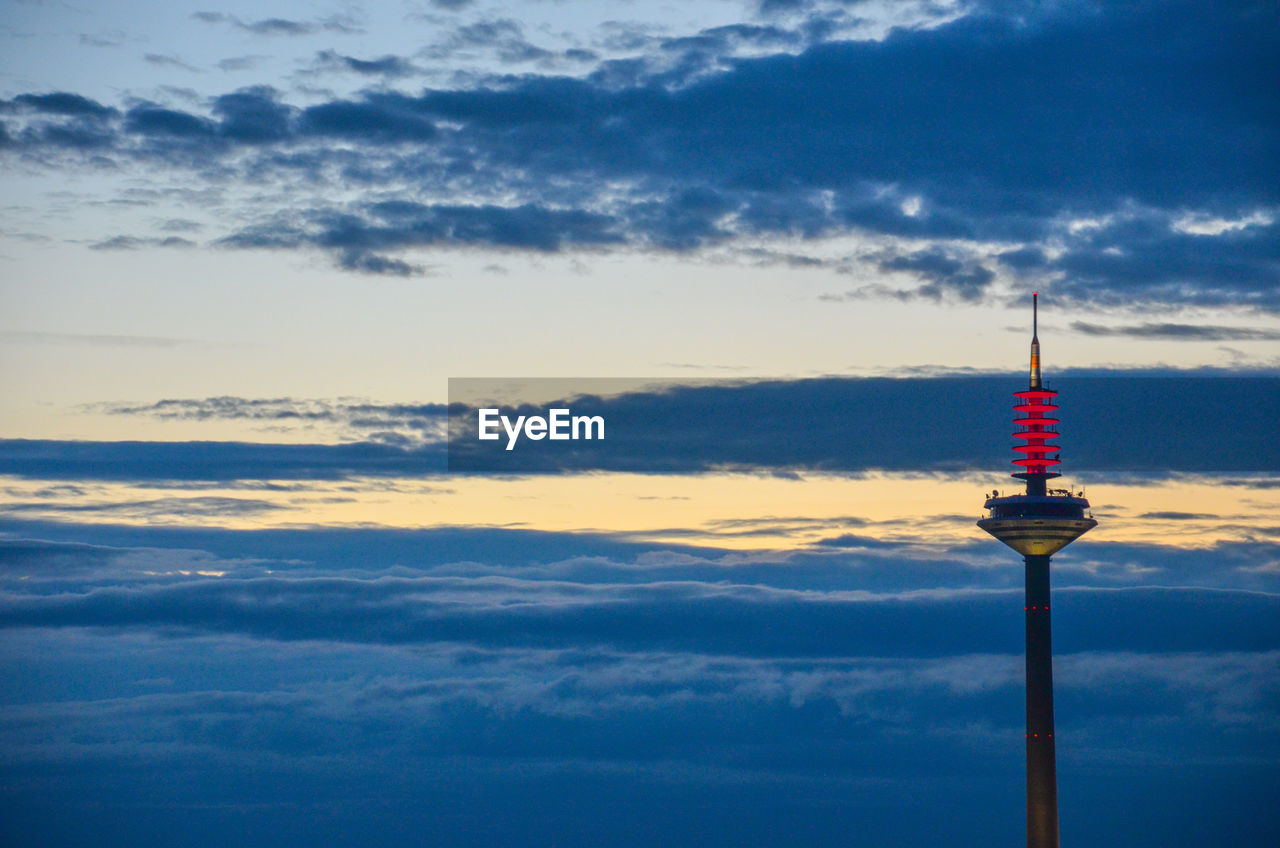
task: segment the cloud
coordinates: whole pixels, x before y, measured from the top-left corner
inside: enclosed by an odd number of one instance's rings
[[[198,340],[168,337],[119,335],[113,334],[89,334],[30,331],[0,330],[0,340],[15,340],[27,342],[58,344],[80,344],[125,347],[142,347],[169,348],[186,345],[204,344]]]
[[[313,479],[340,479],[350,476],[418,476],[444,470],[444,451],[439,447],[406,449],[371,441],[344,445],[283,445],[213,442],[63,442],[12,440],[0,442],[0,466],[7,473],[31,474],[52,479],[168,480]]]
[[[75,632],[38,631],[16,635],[9,645],[24,699],[0,708],[11,833],[63,836],[82,819],[54,814],[96,786],[94,833],[130,836],[144,818],[148,831],[198,827],[198,846],[224,843],[236,827],[269,823],[321,845],[336,825],[381,843],[415,833],[434,842],[494,846],[590,835],[627,848],[699,834],[707,845],[785,845],[799,823],[826,843],[850,832],[885,834],[895,845],[924,846],[936,839],[936,825],[917,822],[951,804],[950,832],[1017,836],[1021,762],[1019,661],[1016,655],[956,655],[932,660],[840,658],[806,662],[656,652],[626,653],[588,649],[487,651],[442,645],[432,652]],[[1221,816],[1244,838],[1271,828],[1270,806],[1209,789],[1223,772],[1274,768],[1259,761],[1258,741],[1271,739],[1268,706],[1275,696],[1274,655],[1096,653],[1060,661],[1060,775],[1093,809],[1106,810],[1105,796],[1139,783],[1143,772],[1168,776],[1152,795],[1131,799],[1125,812],[1156,810],[1169,794],[1194,794],[1196,822]],[[1151,821],[1126,826],[1090,816],[1088,832],[1121,841],[1137,830],[1179,845]],[[580,803],[611,810],[608,817],[573,816]],[[816,792],[839,798],[839,803],[813,805]],[[645,828],[654,808],[665,812]],[[1133,692],[1152,693],[1145,705]]]
[[[1280,289],[1268,282],[1280,268],[1280,221],[1272,221],[1210,235],[1181,231],[1173,215],[1163,212],[1148,212],[1122,217],[1108,224],[1088,229],[1068,242],[1068,250],[1045,265],[1046,270],[1061,277],[1054,291],[1080,301],[1088,297],[1100,305],[1116,305],[1134,301],[1157,302],[1166,297],[1181,304],[1207,306],[1248,306],[1265,312],[1280,309]]]
[[[173,232],[197,232],[205,226],[198,221],[184,218],[171,218],[165,220],[160,223],[158,228],[164,231]]]
[[[813,5],[814,0],[758,0],[758,6],[759,12],[763,15],[770,15],[780,13],[789,13],[794,11],[801,10]]]
[[[1218,516],[1211,514],[1182,512],[1178,511],[1158,511],[1144,513],[1138,517],[1142,519],[1185,520],[1199,520],[1207,518],[1217,518]]]
[[[0,105],[0,109],[10,111],[16,108],[24,108],[41,113],[73,117],[104,119],[116,115],[117,111],[113,108],[104,106],[89,98],[69,92],[55,92],[46,94],[27,94],[19,95],[6,103]]]
[[[995,278],[995,274],[985,267],[958,259],[936,248],[932,248],[903,255],[898,255],[883,259],[879,263],[880,270],[888,272],[905,271],[920,277],[927,283],[914,291],[915,296],[938,300],[950,295],[964,301],[980,301]]]
[[[207,119],[179,110],[170,109],[151,103],[143,103],[129,109],[125,117],[125,130],[147,137],[167,137],[172,139],[195,138],[213,138],[215,134],[215,125]]]
[[[751,585],[693,583],[587,584],[499,577],[382,577],[371,579],[266,576],[247,579],[233,576],[127,588],[99,588],[51,595],[17,594],[0,599],[0,624],[10,627],[178,628],[195,632],[219,632],[288,641],[321,639],[388,644],[462,643],[494,648],[596,646],[629,651],[671,651],[767,657],[944,656],[955,651],[956,634],[965,634],[966,652],[1017,653],[1021,639],[1021,618],[1009,612],[1022,596],[1020,590],[967,590],[890,594],[801,592]],[[1097,650],[1280,651],[1280,596],[1219,590],[1130,588],[1105,590],[1058,589],[1055,619],[1064,626],[1055,646],[1063,653]],[[1229,631],[1220,627],[1223,620],[1236,622]]]
[[[394,78],[414,75],[422,72],[408,60],[394,55],[385,55],[376,59],[364,60],[340,54],[331,49],[318,52],[314,60],[314,66],[317,71],[345,71],[364,75]]]
[[[218,61],[217,66],[220,70],[231,72],[252,70],[258,67],[263,61],[269,57],[258,55],[248,55],[246,56],[232,57]]]
[[[323,421],[365,430],[408,429],[441,436],[447,405],[436,403],[412,404],[378,404],[355,400],[331,401],[287,398],[241,398],[230,395],[200,399],[166,399],[149,404],[112,403],[95,405],[91,409],[113,415],[146,416],[164,420],[251,420],[277,422],[302,421]]]
[[[30,156],[109,155],[119,163],[158,163],[214,181],[294,186],[260,207],[260,219],[225,236],[227,246],[328,250],[339,265],[358,272],[409,273],[419,263],[396,254],[458,244],[488,244],[535,250],[624,245],[691,251],[715,244],[750,250],[761,235],[816,239],[853,232],[896,240],[888,252],[855,260],[883,273],[904,272],[925,281],[902,291],[968,300],[992,297],[999,278],[989,260],[1068,299],[1102,305],[1173,304],[1277,309],[1276,135],[1266,116],[1275,88],[1253,82],[1277,79],[1275,29],[1261,24],[1267,5],[1246,3],[1211,11],[1202,4],[1154,1],[1079,13],[1076,6],[973,5],[953,20],[891,31],[883,40],[841,40],[785,53],[789,36],[758,26],[721,27],[668,43],[666,65],[608,62],[585,79],[542,74],[478,77],[465,87],[408,92],[369,91],[300,108],[264,88],[228,93],[239,105],[208,114],[143,104],[121,116],[100,110],[93,123],[8,102],[4,115],[8,149]],[[496,48],[514,62],[540,56],[511,20],[481,20],[457,29],[454,48]],[[496,220],[521,215],[523,209],[558,217],[540,238],[475,237],[473,227],[447,223],[462,214]],[[360,60],[330,50],[329,61],[354,71],[381,74],[407,70],[397,56]],[[380,221],[375,208],[388,201],[416,208],[421,230]],[[254,108],[268,118],[269,131],[242,135],[232,117]],[[365,193],[338,207],[325,197],[337,183]],[[378,242],[378,250],[324,245],[353,236]],[[242,26],[221,13],[201,13],[201,20]],[[311,191],[297,196],[299,174]],[[731,52],[752,43],[751,56]]]
[[[277,141],[287,138],[291,131],[290,124],[298,111],[281,103],[275,90],[269,87],[257,86],[222,95],[215,99],[211,111],[220,121],[220,135],[232,141],[247,144],[259,144]]]
[[[144,59],[147,63],[158,66],[174,68],[193,73],[202,73],[203,70],[188,63],[180,59],[175,56],[162,54],[148,53],[144,55]]]
[[[1138,325],[1108,326],[1076,321],[1070,325],[1072,330],[1091,336],[1119,336],[1137,338],[1166,339],[1181,339],[1195,341],[1256,340],[1280,340],[1280,331],[1265,330],[1256,328],[1170,323],[1155,323],[1149,322]]]
[[[407,277],[416,275],[424,272],[422,266],[415,265],[396,259],[358,250],[346,250],[341,253],[338,261],[339,266],[347,270],[377,275]]]
[[[826,734],[850,756],[843,769],[865,769],[863,746],[884,744],[880,739],[857,740],[855,725],[874,737],[914,725],[929,728],[934,741],[965,745],[959,734],[964,721],[983,723],[988,732],[1012,730],[1014,710],[1007,723],[982,714],[993,701],[1002,704],[1019,689],[1020,667],[1012,655],[961,655],[940,660],[904,661],[842,659],[790,664],[765,660],[657,653],[630,654],[582,649],[571,651],[477,651],[448,646],[428,662],[400,655],[405,671],[361,679],[318,682],[263,692],[208,689],[184,692],[140,692],[112,701],[71,701],[46,706],[46,711],[10,707],[2,717],[6,737],[24,725],[40,727],[45,749],[68,750],[76,727],[84,745],[116,743],[130,725],[145,728],[150,745],[199,742],[233,756],[249,752],[302,758],[318,733],[331,748],[344,724],[360,731],[379,725],[404,729],[388,737],[353,740],[371,753],[406,744],[419,756],[431,749],[508,759],[522,754],[636,762],[713,761],[749,739],[754,727],[769,723],[795,747],[789,757],[783,744],[759,749],[756,761],[739,763],[747,772],[786,765],[807,771],[821,766],[820,741]],[[1274,692],[1274,681],[1266,681],[1265,663],[1275,655],[1163,655],[1148,657],[1108,652],[1069,658],[1063,664],[1065,693],[1093,701],[1091,720],[1128,718],[1144,736],[1172,713],[1202,732],[1218,724],[1263,729],[1258,716],[1235,723],[1228,712],[1259,705]],[[1141,710],[1119,689],[1124,680],[1168,693]],[[261,650],[277,662],[314,660],[310,653],[268,643]],[[1212,717],[1194,714],[1196,697],[1203,697],[1224,713]],[[642,728],[664,713],[675,727],[651,727],[647,746]],[[945,718],[925,713],[948,696],[954,703]],[[695,730],[703,745],[681,745],[681,735]],[[260,732],[274,723],[280,732],[291,722],[304,733]],[[217,735],[228,722],[254,731]],[[391,658],[365,652],[381,672]],[[600,723],[612,728],[614,738],[590,730]],[[174,661],[169,652],[153,652],[166,667]],[[804,719],[821,718],[824,726],[804,728]],[[1182,747],[1171,741],[1158,747],[1162,754]],[[561,723],[575,727],[579,734],[559,733]],[[18,748],[31,751],[31,744],[12,738]],[[1231,755],[1241,757],[1241,746],[1231,745]],[[1242,686],[1233,700],[1230,686]]]
[[[517,207],[491,206],[428,205],[399,201],[383,201],[356,210],[314,209],[302,219],[291,217],[252,226],[224,238],[220,243],[228,247],[281,249],[310,245],[333,251],[342,267],[357,271],[405,276],[420,270],[405,262],[384,256],[378,251],[409,246],[460,245],[510,248],[552,252],[566,245],[601,246],[621,243],[623,239],[612,216],[532,204]],[[312,130],[319,134],[366,134],[379,123],[376,110],[342,107],[315,114]],[[394,120],[381,124],[388,140],[434,133],[429,124]]]
[[[218,518],[250,515],[283,509],[282,505],[258,499],[209,496],[175,497],[68,504],[43,502],[8,502],[5,507],[16,514],[63,515],[94,515],[117,516],[123,520],[150,520],[168,518],[189,519],[193,517]]]
[[[420,110],[409,108],[399,98],[392,96],[382,96],[361,101],[335,101],[306,108],[301,115],[300,128],[302,134],[310,136],[350,138],[380,143],[423,142],[435,138],[437,131],[433,122],[422,115]]]
[[[238,571],[248,573],[259,561],[248,559],[221,558],[204,551],[172,548],[118,547],[80,543],[52,542],[33,539],[0,539],[0,583],[41,587],[38,591],[81,590],[89,586],[112,586],[207,577]]]
[[[15,588],[36,591],[41,582],[55,579],[77,555],[79,542],[87,538],[114,551],[109,583],[123,585],[139,580],[139,556],[149,572],[173,574],[213,569],[244,578],[259,576],[372,579],[384,576],[476,579],[486,577],[571,584],[738,584],[825,595],[832,592],[898,594],[921,592],[1010,592],[1021,586],[1021,569],[1009,553],[981,535],[964,515],[971,541],[936,547],[842,537],[808,546],[746,554],[715,547],[706,528],[700,545],[653,541],[623,533],[560,533],[511,528],[455,527],[421,529],[317,527],[247,531],[201,527],[198,521],[163,526],[129,522],[77,524],[73,515],[29,517],[10,516],[0,527],[9,537],[47,539],[48,562],[31,555],[15,559],[0,540],[0,561],[14,561]],[[1164,545],[1118,544],[1093,535],[1056,561],[1055,588],[1101,589],[1151,587],[1230,590],[1276,594],[1280,539],[1257,537],[1194,550]],[[290,506],[333,494],[331,487],[276,482],[245,487],[258,499]],[[123,494],[82,482],[80,493],[15,491],[8,497],[32,502],[103,502]],[[862,527],[868,535],[894,527],[870,522]],[[363,491],[377,493],[377,481],[368,481]],[[170,497],[188,497],[188,489],[176,488]]]
[[[828,842],[854,831],[921,848],[936,841],[936,826],[912,823],[952,804],[947,832],[1018,839],[1022,765],[1021,569],[978,566],[969,551],[805,551],[741,554],[627,543],[604,536],[454,528],[428,531],[346,528],[256,531],[43,523],[39,539],[11,537],[38,524],[8,517],[0,525],[0,600],[6,692],[0,712],[6,830],[20,846],[79,835],[81,797],[94,797],[93,833],[136,842],[137,822],[189,836],[195,820],[204,845],[222,844],[247,825],[280,827],[323,843],[336,825],[379,842],[417,838],[490,846],[581,837],[575,804],[607,805],[610,817],[586,817],[610,846],[682,841],[711,805],[725,819],[705,822],[707,845],[791,844],[798,822]],[[1115,844],[1199,844],[1228,827],[1246,843],[1276,826],[1263,793],[1214,792],[1224,775],[1255,774],[1272,786],[1280,633],[1274,573],[1261,591],[1229,590],[1232,570],[1270,556],[1257,544],[1175,552],[1080,543],[1055,571],[1055,680],[1060,778],[1093,811],[1137,785],[1121,816],[1079,818],[1081,830]],[[1099,588],[1106,580],[1074,568],[1085,548],[1116,568],[1135,556],[1171,570],[1139,574],[1123,589]],[[1194,816],[1165,825],[1170,795],[1196,797]],[[1213,587],[1170,586],[1206,578]],[[1134,826],[1134,810],[1154,813]]]
[[[90,249],[97,250],[134,250],[159,247],[176,247],[187,248],[195,246],[195,242],[185,238],[174,236],[159,238],[136,237],[123,235],[113,237],[90,245]]]
[[[247,21],[237,16],[218,12],[201,11],[193,14],[193,18],[207,24],[225,24],[242,31],[261,36],[303,36],[324,32],[347,35],[365,32],[352,17],[345,15],[335,15],[324,18],[307,21],[281,18],[269,18]]]
[[[517,63],[548,60],[556,56],[551,51],[538,47],[525,39],[523,28],[520,23],[509,18],[489,18],[459,26],[440,41],[421,50],[420,55],[435,60],[450,58],[460,53],[489,50],[501,63]]]
[[[746,40],[774,50],[786,39],[765,27],[722,27],[667,44],[682,57],[701,52],[717,71],[675,85],[667,70],[641,70],[628,82],[536,76],[490,79],[468,89],[424,91],[420,96],[377,91],[297,109],[263,88],[225,95],[271,116],[270,133],[240,135],[226,110],[212,117],[149,106],[135,107],[112,136],[29,117],[9,133],[17,147],[113,148],[118,156],[160,157],[186,168],[197,148],[218,159],[251,144],[299,147],[299,155],[284,158],[265,150],[251,166],[255,174],[306,165],[314,179],[344,158],[343,175],[444,218],[464,209],[507,217],[522,209],[552,210],[565,218],[556,237],[529,240],[483,238],[477,242],[536,249],[638,243],[685,251],[768,233],[817,237],[852,230],[895,236],[967,240],[970,248],[918,247],[873,259],[883,271],[906,271],[925,280],[917,295],[977,300],[990,290],[994,274],[980,258],[992,240],[1023,246],[999,251],[1006,266],[1056,286],[1062,296],[1104,303],[1169,302],[1274,308],[1275,231],[1253,212],[1278,205],[1260,151],[1275,140],[1256,128],[1261,91],[1234,85],[1242,73],[1270,79],[1261,67],[1273,52],[1249,4],[1210,16],[1195,4],[1175,12],[1158,3],[1082,16],[1019,8],[1029,25],[1016,25],[998,9],[977,7],[967,16],[932,28],[895,31],[882,41],[845,41],[815,46],[798,55],[765,53],[719,66],[716,58]],[[224,239],[226,245],[324,249],[325,220],[339,220],[382,244],[380,251],[330,249],[339,265],[355,271],[406,274],[416,266],[394,252],[475,241],[464,226],[433,237],[379,223],[368,201],[341,208],[314,205],[293,223],[294,201]],[[510,58],[532,58],[512,21],[486,19],[457,30],[458,44],[510,46]],[[362,73],[400,73],[408,66],[395,56],[363,61],[326,50],[326,62]],[[1187,229],[1188,209],[1200,216],[1254,215],[1239,227]],[[570,216],[607,223],[608,238],[574,239]],[[422,199],[423,191],[443,197],[504,195],[503,205]],[[358,166],[327,140],[365,143]],[[1142,139],[1158,166],[1126,160]],[[1086,43],[1106,43],[1106,50],[1085,62],[1077,52]],[[1061,86],[1065,66],[1088,75],[1079,85]],[[1132,108],[1138,97],[1167,104],[1159,113]],[[1177,62],[1159,58],[1171,43],[1185,52]],[[1237,45],[1230,63],[1216,51],[1218,42]],[[1217,87],[1232,95],[1207,99],[1194,93]],[[1197,181],[1171,180],[1173,173],[1197,173]],[[1077,227],[1080,217],[1103,221],[1099,227]],[[945,138],[921,131],[934,125],[947,128]],[[1182,30],[1221,37],[1182,39]],[[227,16],[206,12],[201,19],[226,23]],[[702,186],[680,185],[693,172]]]
[[[85,46],[102,48],[107,47],[118,47],[130,40],[129,34],[122,31],[94,34],[80,33],[79,38],[79,43]]]
[[[606,441],[541,442],[508,452],[504,441],[480,442],[475,437],[475,411],[457,406],[451,416],[450,468],[456,470],[527,472],[594,469],[681,473],[719,469],[948,471],[1009,467],[1012,412],[998,400],[1017,387],[1006,379],[984,376],[923,378],[825,378],[681,386],[604,398],[586,396],[535,406],[503,405],[502,415],[546,415],[551,407],[570,408],[575,415],[600,415],[608,424]],[[1080,375],[1069,372],[1053,376],[1052,385],[1062,392],[1062,454],[1067,472],[1128,470],[1165,471],[1280,470],[1280,434],[1266,424],[1262,438],[1242,438],[1236,424],[1220,415],[1223,408],[1253,408],[1260,423],[1280,418],[1275,378],[1240,379],[1146,376],[1138,372]],[[1132,404],[1133,397],[1179,397],[1178,405]],[[944,403],[945,414],[921,414]]]

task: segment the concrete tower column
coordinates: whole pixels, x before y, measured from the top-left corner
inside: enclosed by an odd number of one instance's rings
[[[1025,557],[1026,639],[1026,820],[1028,848],[1059,848],[1059,840],[1053,695],[1050,602],[1050,557],[1046,555],[1029,555]]]

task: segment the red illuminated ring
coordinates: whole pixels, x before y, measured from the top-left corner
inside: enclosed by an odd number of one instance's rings
[[[1050,467],[1061,464],[1059,460],[1047,458],[1051,454],[1057,455],[1061,448],[1053,442],[1059,435],[1055,429],[1048,429],[1059,422],[1057,418],[1048,417],[1059,407],[1048,402],[1057,396],[1057,391],[1041,388],[1037,388],[1013,393],[1018,400],[1013,407],[1023,417],[1013,419],[1019,430],[1011,435],[1021,443],[1013,445],[1014,453],[1022,455],[1012,463],[1022,468],[1030,475],[1048,475]]]

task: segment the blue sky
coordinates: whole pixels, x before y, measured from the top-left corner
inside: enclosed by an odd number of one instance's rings
[[[1280,355],[1280,31],[1273,4],[1010,2],[400,0],[382,3],[9,2],[0,18],[0,356],[0,784],[0,832],[10,845],[386,844],[394,840],[450,845],[997,845],[1022,838],[1021,563],[974,527],[984,492],[1009,487],[1011,393],[1025,380],[1029,292],[1039,291],[1046,374],[1061,393],[1065,484],[1086,487],[1100,526],[1055,559],[1055,650],[1063,840],[1073,845],[1268,845],[1280,836],[1272,789],[1280,778]],[[608,417],[614,439],[497,474],[450,473],[444,459],[449,377],[638,378],[647,389],[576,402]]]

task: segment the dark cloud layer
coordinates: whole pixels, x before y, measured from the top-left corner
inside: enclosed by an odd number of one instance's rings
[[[517,450],[505,451],[506,440],[476,441],[477,411],[462,404],[453,406],[450,424],[458,436],[445,445],[444,405],[389,405],[225,398],[162,401],[153,405],[106,407],[111,412],[183,419],[229,418],[300,427],[323,422],[356,441],[345,444],[280,445],[224,442],[89,442],[0,439],[0,472],[34,478],[135,480],[336,479],[355,476],[422,476],[454,471],[549,472],[603,470],[673,473],[716,471],[939,472],[978,470],[997,475],[1012,467],[1012,392],[1023,385],[1005,377],[836,378],[681,386],[604,398],[587,395],[541,406],[501,407],[507,416],[542,414],[555,405],[579,415],[602,415],[607,427],[604,441],[523,442]],[[1070,474],[1094,472],[1280,472],[1280,380],[1274,377],[1066,376],[1051,381],[1060,394],[1063,468]],[[1246,430],[1222,410],[1250,410],[1251,424]]]
[[[604,417],[607,429],[604,441],[525,442],[508,452],[506,439],[479,442],[476,411],[462,406],[451,410],[450,467],[454,470],[554,471],[576,468],[679,472],[717,468],[929,471],[1008,468],[1012,458],[1012,391],[1022,387],[1009,379],[977,377],[917,379],[819,379],[687,387],[601,399],[588,396],[539,406],[503,407],[503,415],[547,415],[549,407],[571,408],[573,415]],[[1050,381],[1059,392],[1062,455],[1070,472],[1111,470],[1176,471],[1280,471],[1280,427],[1280,380],[1268,378],[1061,377]],[[1253,409],[1257,428],[1245,433],[1222,409]],[[1162,400],[1177,397],[1176,406]]]
[[[374,579],[378,577],[469,579],[495,575],[525,586],[529,581],[624,586],[647,584],[723,587],[728,579],[741,586],[767,587],[802,597],[836,592],[885,594],[926,593],[918,602],[928,603],[936,591],[953,600],[973,591],[975,598],[1018,590],[1023,580],[1019,564],[962,516],[970,541],[942,550],[901,542],[817,544],[743,555],[714,547],[714,526],[703,527],[699,545],[656,542],[615,533],[560,533],[525,529],[449,527],[422,530],[313,527],[251,531],[136,523],[77,525],[73,514],[50,521],[8,516],[0,527],[9,536],[0,542],[0,576],[16,582],[24,592],[47,595],[115,586],[162,584],[201,571],[221,572],[241,579],[262,577]],[[1110,543],[1092,537],[1056,561],[1055,587],[1095,590],[1149,586],[1195,590],[1229,589],[1239,593],[1274,592],[1278,538],[1253,535],[1253,541],[1224,542],[1202,549]]]
[[[1114,336],[1156,339],[1178,339],[1212,341],[1266,340],[1280,340],[1280,331],[1241,327],[1148,322],[1138,325],[1106,326],[1085,322],[1073,322],[1070,327],[1074,331],[1093,336]]]
[[[802,52],[725,59],[732,43],[774,44],[769,27],[727,27],[667,43],[664,65],[606,62],[586,78],[530,75],[485,79],[468,88],[369,92],[298,108],[267,87],[217,97],[207,114],[144,104],[121,111],[72,93],[26,94],[4,104],[5,145],[12,153],[53,163],[82,154],[196,170],[215,182],[305,175],[318,193],[268,204],[260,220],[226,235],[220,243],[238,248],[323,248],[350,270],[398,275],[416,271],[398,252],[455,244],[541,250],[622,244],[689,250],[780,234],[807,237],[855,231],[968,245],[907,250],[874,259],[883,269],[915,272],[924,282],[918,294],[967,300],[982,298],[997,271],[985,245],[998,244],[1006,271],[1056,285],[1060,295],[1094,303],[1238,305],[1273,311],[1280,306],[1274,281],[1280,266],[1278,92],[1280,46],[1267,3],[1241,2],[1222,7],[1174,0],[1094,7],[1083,4],[986,4],[940,27],[895,30],[885,40],[817,42]],[[397,74],[409,67],[393,56],[362,61],[334,52],[326,60],[360,73]],[[459,33],[478,44],[517,39],[520,31],[491,20]],[[379,196],[338,206],[315,199],[338,181]],[[1226,220],[1219,231],[1184,226],[1189,213]],[[202,19],[250,26],[216,13]]]
[[[755,586],[672,583],[610,586],[492,578],[384,578],[373,580],[265,576],[250,580],[229,577],[146,588],[110,588],[46,596],[11,597],[0,602],[0,624],[9,627],[116,627],[238,634],[289,641],[320,639],[397,644],[441,642],[496,647],[546,647],[602,646],[626,651],[655,650],[775,657],[872,656],[944,656],[956,650],[955,634],[968,633],[966,652],[1017,653],[1022,633],[1020,617],[1000,614],[1017,608],[1023,594],[1018,590],[870,597],[827,597]],[[1057,641],[1061,652],[1177,650],[1280,651],[1280,598],[1274,595],[1188,589],[1063,590],[1055,596],[1057,620],[1072,624]],[[1221,627],[1223,619],[1237,622],[1229,630]]]
[[[939,831],[970,841],[1019,838],[1022,778],[1021,599],[1016,568],[962,566],[973,552],[895,552],[779,553],[772,562],[722,551],[675,550],[596,537],[494,530],[302,530],[259,532],[21,523],[9,519],[3,530],[37,536],[0,542],[0,665],[7,681],[0,717],[6,844],[133,842],[143,820],[150,845],[332,843],[335,831],[369,840],[540,846],[582,840],[625,846],[684,841],[693,833],[709,846],[791,846],[799,831],[825,845],[858,831],[911,847],[935,844]],[[1060,588],[1055,595],[1056,690],[1064,830],[1080,840],[1153,847],[1267,843],[1280,826],[1264,794],[1236,786],[1269,786],[1274,779],[1280,633],[1274,575],[1262,591],[1233,590],[1224,557],[1240,575],[1268,552],[1252,544],[1239,551],[1185,551],[1185,575],[1211,575],[1216,588],[1173,587],[1171,574],[1130,570],[1124,588]],[[1081,543],[1059,565],[1090,556],[1119,565],[1142,553]],[[968,587],[921,589],[953,567]],[[1107,580],[1104,573],[1067,569],[1057,580]],[[1169,811],[1169,798],[1194,806],[1195,816]],[[92,798],[92,823],[76,814]],[[800,573],[805,587],[777,587]]]
[[[63,442],[34,440],[11,440],[0,442],[0,467],[13,474],[23,467],[31,474],[52,479],[175,480],[296,479],[338,479],[350,476],[414,476],[444,469],[444,449],[407,449],[371,442],[341,445],[280,445],[226,442]]]

